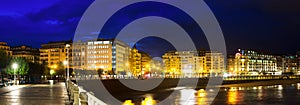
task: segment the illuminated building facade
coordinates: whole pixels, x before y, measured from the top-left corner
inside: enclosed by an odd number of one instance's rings
[[[152,59],[150,63],[150,69],[151,73],[157,75],[155,76],[162,74],[164,74],[164,67],[163,63],[161,59],[157,60],[159,59]]]
[[[130,51],[130,60],[129,64],[131,73],[135,76],[137,76],[142,75],[146,73],[150,73],[151,71],[151,59],[150,55],[146,54],[148,53],[138,51],[135,45]]]
[[[101,69],[105,71],[107,74],[110,71],[112,71],[112,41],[106,41],[99,40],[95,41],[88,41],[87,44],[87,52],[86,50],[87,56],[86,55],[87,64],[86,69],[89,70],[96,70]]]
[[[140,52],[141,54],[141,65],[142,73],[147,73],[151,72],[150,66],[152,65],[150,65],[151,59],[150,55],[148,55],[148,54],[144,52]]]
[[[13,57],[16,58],[23,58],[30,62],[39,62],[39,59],[40,55],[39,50],[28,46],[17,46],[19,47],[14,47],[10,49],[13,51]]]
[[[224,58],[223,54],[219,53],[210,52],[200,51],[177,51],[175,52],[168,52],[163,55],[163,61],[167,75],[168,74],[183,75],[187,76],[198,75],[207,75],[211,73],[216,74],[221,74],[224,69]]]
[[[206,62],[206,67],[207,71],[208,71],[214,75],[216,76],[219,75],[223,74],[223,73],[225,69],[225,62],[224,55],[222,53],[212,52],[207,52],[206,54],[205,52]]]
[[[285,71],[285,60],[284,56],[276,56],[277,70],[279,72],[280,72],[284,73]]]
[[[204,56],[195,56],[193,57],[195,62],[194,65],[195,69],[194,67],[194,73],[197,73],[198,75],[203,74],[208,74],[209,72],[206,65],[207,65],[206,62],[207,64],[206,57]]]
[[[180,62],[179,63],[181,67],[180,70],[181,70],[181,74],[186,75],[192,75],[195,71],[194,72],[195,64],[194,58],[195,52],[189,51],[179,51],[181,52],[177,52],[180,58]]]
[[[66,61],[68,57],[69,59],[68,62],[70,66],[71,69],[72,67],[72,51],[70,46],[68,49],[67,45],[71,45],[73,43],[70,41],[63,41],[59,42],[50,42],[46,44],[42,44],[41,46],[43,46],[39,49],[40,53],[40,62],[48,64],[48,67],[51,67],[49,68],[55,70],[59,67],[58,66],[62,65],[64,61]],[[69,57],[66,56],[68,55],[70,56]],[[68,53],[69,51],[69,54]]]
[[[112,52],[113,60],[113,70],[117,73],[125,75],[126,73],[130,72],[129,60],[130,52],[130,46],[127,44],[121,41],[117,40],[115,40],[112,48],[113,54]]]
[[[5,53],[9,56],[12,56],[12,52],[10,46],[8,46],[6,42],[0,42],[0,50],[3,50],[5,52],[7,52]]]
[[[166,53],[162,56],[164,65],[165,65],[165,73],[167,74],[176,75],[180,75],[181,73],[181,59],[178,52],[172,51],[174,52],[168,52]]]
[[[86,61],[87,57],[87,43],[85,42],[77,41],[79,42],[75,42],[73,43],[72,52],[73,57],[72,60],[74,69],[85,70],[87,69],[87,59]]]
[[[142,59],[141,53],[139,53],[137,49],[135,48],[137,47],[135,47],[131,49],[130,54],[130,67],[131,73],[135,76],[141,75],[142,72],[141,67],[141,57]]]
[[[115,40],[111,39],[98,39],[95,41],[87,41],[86,51],[82,51],[81,52],[82,55],[82,52],[87,53],[83,56],[87,58],[80,58],[83,60],[87,59],[86,60],[86,66],[82,67],[82,68],[86,67],[87,70],[95,70],[102,69],[106,73],[112,74],[112,72],[116,73],[117,74],[123,74],[127,72],[129,72],[129,60],[130,48],[127,44],[120,41]]]
[[[282,72],[291,72],[295,74],[299,73],[298,72],[298,63],[297,65],[298,61],[297,56],[296,55],[292,56],[294,55],[290,56],[284,56],[284,71]]]
[[[231,56],[231,55],[227,57],[227,73],[229,73],[236,74],[237,72],[235,68],[236,68],[236,63],[235,65],[236,61],[235,56]]]
[[[248,50],[243,50],[239,49],[237,53],[235,55],[235,63],[231,63],[231,64],[235,64],[234,67],[234,72],[230,74],[237,75],[261,75],[266,74],[273,75],[277,75],[278,71],[277,68],[277,60],[275,56],[270,55],[260,54],[254,51]],[[229,66],[232,67],[232,65]]]

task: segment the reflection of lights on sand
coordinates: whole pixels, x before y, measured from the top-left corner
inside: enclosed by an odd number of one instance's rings
[[[19,97],[20,93],[20,91],[18,90],[16,90],[9,93],[9,94],[13,95],[17,97]]]
[[[206,97],[206,91],[203,89],[201,89],[197,91],[197,98],[196,96],[197,100],[196,98],[197,103],[195,104],[200,105],[205,105]]]
[[[185,87],[176,87],[174,88],[170,89],[172,90],[178,90],[185,89]]]
[[[204,90],[205,89],[199,89],[201,90],[197,91],[197,96],[200,97],[205,97],[206,93]]]
[[[259,88],[257,96],[258,100],[263,100],[263,90],[261,85],[260,87],[259,85],[258,90]]]
[[[156,102],[153,98],[149,96],[150,97],[146,97],[145,100],[143,100],[141,105],[155,105],[156,103]]]
[[[282,90],[283,90],[283,86],[281,85],[277,85],[278,92],[277,90],[277,92],[278,98],[282,98],[283,97]]]
[[[282,90],[283,88],[283,86],[282,85],[278,85],[278,90]]]
[[[121,105],[134,105],[134,103],[132,103],[132,100],[127,100]]]
[[[180,99],[179,104],[182,105],[188,105],[192,102],[195,102],[195,98],[196,96],[195,95],[197,94],[195,94],[197,91],[193,89],[182,89],[184,90],[180,90],[180,97],[179,101]]]
[[[228,92],[228,104],[236,104],[236,103],[238,96],[238,92],[236,91],[232,91]]]

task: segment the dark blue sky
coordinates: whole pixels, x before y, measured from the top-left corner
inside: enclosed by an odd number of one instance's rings
[[[218,20],[223,31],[229,53],[232,52],[238,48],[248,48],[276,53],[294,53],[300,49],[299,33],[300,25],[300,0],[205,0],[214,13]],[[71,2],[67,0],[10,0],[8,1],[1,1],[0,8],[0,41],[4,41],[13,46],[22,45],[28,45],[39,48],[41,43],[46,43],[50,41],[69,40],[73,38],[76,27],[82,15],[86,9],[94,0],[74,0]],[[155,38],[151,38],[140,41],[140,47],[146,51],[151,52],[149,49],[162,49],[157,46],[153,46]],[[197,39],[204,39],[201,36]],[[159,42],[163,40],[155,40]],[[201,45],[196,47],[202,47]]]

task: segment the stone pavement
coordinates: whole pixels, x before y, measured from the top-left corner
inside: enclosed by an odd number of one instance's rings
[[[48,84],[43,84],[23,85],[19,85],[11,86],[0,88],[0,105],[65,105],[68,101],[68,97],[67,92],[65,87],[65,83],[57,83],[52,85]]]

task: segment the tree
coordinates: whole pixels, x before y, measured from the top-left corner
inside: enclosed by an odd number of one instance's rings
[[[36,62],[30,62],[28,63],[29,65],[28,77],[29,78],[25,78],[29,81],[27,82],[34,83],[38,83],[42,80],[44,75],[48,75],[46,76],[50,75],[50,69],[47,64],[47,63],[43,61],[42,63]]]
[[[5,72],[4,71],[5,68],[9,65],[11,58],[11,57],[7,55],[7,54],[4,50],[0,50],[0,69],[1,79],[3,82],[3,76]]]
[[[48,72],[48,73],[50,72],[46,69],[48,69],[46,65],[43,64],[30,62],[29,64],[29,68],[28,75],[37,76],[45,75],[45,71],[46,73],[45,68]]]
[[[0,70],[4,69],[5,68],[9,65],[11,59],[10,58],[6,53],[4,50],[0,50],[0,63],[1,61],[0,66]]]
[[[64,66],[62,62],[59,62],[57,68],[56,73],[54,74],[59,75],[65,75],[66,74],[66,70],[65,65]]]
[[[28,74],[29,69],[29,65],[25,59],[23,58],[16,58],[12,59],[9,65],[12,65],[13,63],[17,63],[18,65],[18,66],[15,73],[17,74],[15,75],[21,75],[23,76]],[[10,66],[8,66],[6,69],[6,73],[12,75],[14,75],[14,69]]]
[[[43,71],[43,75],[50,75],[50,68],[46,65],[48,65],[44,60],[41,65],[43,70],[41,71]]]

